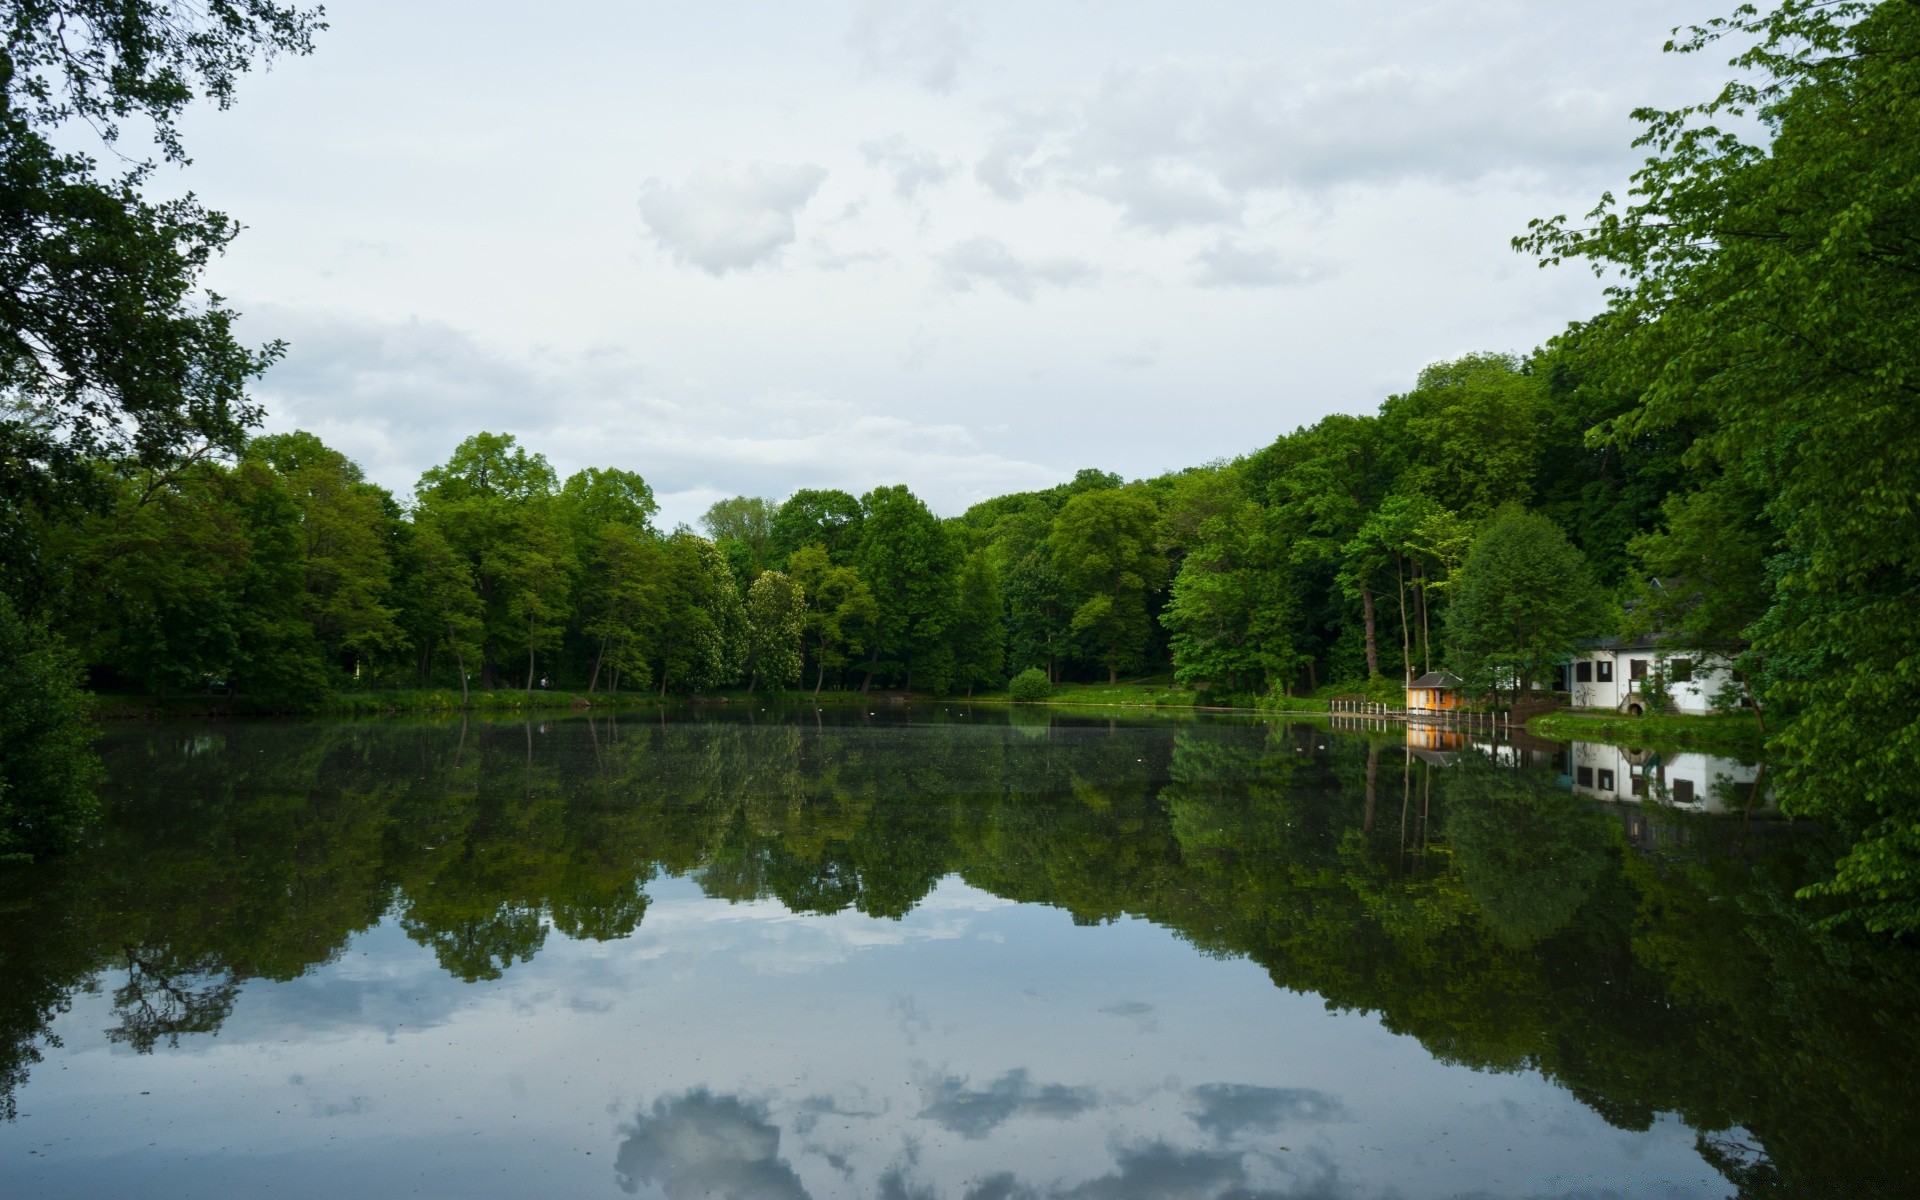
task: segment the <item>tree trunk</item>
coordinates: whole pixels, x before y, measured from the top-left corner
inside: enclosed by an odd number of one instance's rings
[[[874,671],[877,667],[877,655],[865,663],[865,674],[860,690],[863,695],[870,693]]]
[[[1403,563],[1396,561],[1396,572],[1399,595],[1400,614],[1403,638],[1403,684],[1410,684],[1414,677],[1411,667],[1410,624],[1408,619],[1406,582]]]
[[[1424,566],[1416,559],[1414,566],[1416,585],[1416,601],[1422,625],[1423,641],[1423,658],[1424,670],[1429,673],[1433,670],[1431,654],[1431,640],[1427,590],[1424,579]]]
[[[1117,683],[1117,671],[1114,665],[1109,663],[1109,685],[1113,685]]]
[[[819,695],[823,685],[825,668],[824,657],[824,640],[823,638],[822,651],[817,667],[816,683],[813,693],[816,697]]]
[[[1370,742],[1366,767],[1366,775],[1365,806],[1363,824],[1363,833],[1370,833],[1373,826],[1376,807],[1378,766],[1379,766],[1379,746],[1377,742]]]
[[[535,668],[534,619],[530,610],[529,621],[529,637],[528,662],[525,690],[530,704]]]
[[[1376,614],[1374,597],[1370,584],[1363,583],[1361,589],[1363,612],[1366,661],[1369,680],[1380,676],[1376,626]]]
[[[608,638],[603,636],[596,654],[588,692],[593,693],[597,687],[597,681],[600,673]]]
[[[749,697],[754,694],[757,684],[757,676],[758,674],[757,669],[750,673],[748,693]]]
[[[459,674],[461,683],[463,703],[463,709],[470,706],[467,673],[464,667],[464,657],[459,648],[457,637],[450,621],[449,624],[449,638],[456,657],[456,668]]]

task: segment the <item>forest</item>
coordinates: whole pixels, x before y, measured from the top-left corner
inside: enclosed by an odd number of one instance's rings
[[[257,0],[202,28],[93,20],[77,42],[59,21],[19,21],[6,34],[3,170],[23,218],[6,223],[0,328],[0,737],[0,853],[31,853],[66,842],[88,817],[83,690],[216,693],[264,710],[297,711],[354,690],[563,688],[606,694],[893,688],[946,695],[994,689],[1027,669],[1053,680],[1173,675],[1213,696],[1251,701],[1448,667],[1482,688],[1538,680],[1576,637],[1638,628],[1736,652],[1744,696],[1763,714],[1785,804],[1851,831],[1852,847],[1823,884],[1871,929],[1906,934],[1920,922],[1920,455],[1920,0],[1780,4],[1677,33],[1672,51],[1733,53],[1733,82],[1695,106],[1638,112],[1645,165],[1581,219],[1541,218],[1513,241],[1543,266],[1586,264],[1606,283],[1604,309],[1525,355],[1481,354],[1432,365],[1369,416],[1333,415],[1232,460],[1132,482],[1091,469],[1050,490],[1000,497],[943,519],[902,485],[722,501],[696,530],[658,530],[644,463],[608,464],[559,479],[542,455],[505,434],[476,433],[397,497],[310,434],[265,435],[247,388],[285,349],[241,347],[219,298],[196,299],[198,273],[236,227],[193,200],[148,201],[145,163],[118,177],[55,144],[62,122],[143,116],[164,159],[184,162],[175,119],[196,93],[224,102],[252,58],[308,52],[316,17]]]

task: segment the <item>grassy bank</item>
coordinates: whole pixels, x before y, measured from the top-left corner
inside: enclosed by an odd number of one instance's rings
[[[1756,716],[1742,712],[1709,715],[1655,714],[1638,717],[1611,713],[1592,714],[1562,711],[1535,717],[1527,723],[1527,731],[1536,736],[1557,740],[1601,741],[1639,746],[1669,746],[1755,756],[1762,751],[1764,739]]]

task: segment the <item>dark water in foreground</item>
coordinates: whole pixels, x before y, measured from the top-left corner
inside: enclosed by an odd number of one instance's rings
[[[1659,760],[1619,755],[1620,778],[1655,780],[1645,804],[1607,804],[1574,792],[1585,753],[1407,750],[1403,739],[1243,721],[1111,722],[954,709],[534,723],[161,726],[110,733],[111,810],[94,847],[68,861],[0,874],[0,1191],[3,1197],[337,1196],[1118,1198],[1907,1195],[1920,1177],[1918,956],[1818,934],[1790,893],[1835,854],[1817,831],[1745,809],[1750,783],[1698,798],[1716,817],[1666,806]]]

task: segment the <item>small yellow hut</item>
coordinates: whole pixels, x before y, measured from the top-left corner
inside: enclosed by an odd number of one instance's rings
[[[1463,680],[1449,672],[1438,671],[1427,673],[1406,686],[1406,708],[1409,714],[1435,713],[1453,710],[1461,707]]]

